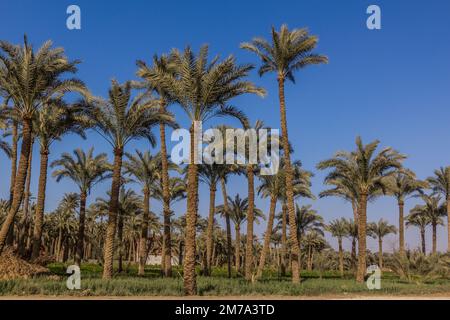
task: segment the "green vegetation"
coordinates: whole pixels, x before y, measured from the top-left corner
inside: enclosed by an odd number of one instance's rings
[[[357,294],[362,295],[378,295],[382,294],[397,295],[405,295],[412,294],[417,295],[446,293],[450,292],[450,282],[442,279],[437,279],[418,285],[401,280],[391,273],[383,273],[381,290],[368,290],[365,284],[361,284],[354,282],[352,274],[346,274],[344,279],[341,279],[339,273],[334,271],[325,272],[321,280],[317,271],[301,272],[302,281],[300,285],[291,284],[290,275],[281,278],[275,273],[265,270],[263,280],[250,284],[243,278],[239,277],[227,278],[227,268],[213,268],[212,277],[198,276],[198,295],[202,296],[229,295],[277,295],[300,296],[335,295]],[[143,277],[138,276],[138,265],[132,265],[127,272],[121,275],[116,275],[113,280],[101,280],[102,267],[95,264],[84,264],[81,269],[82,275],[82,290],[67,290],[66,285],[66,265],[59,263],[55,263],[48,266],[54,276],[43,276],[27,280],[22,279],[16,280],[0,281],[0,296],[9,295],[57,295],[80,296],[179,296],[183,295],[183,280],[178,269],[174,267],[174,276],[170,278],[161,278],[159,266],[147,266]]]

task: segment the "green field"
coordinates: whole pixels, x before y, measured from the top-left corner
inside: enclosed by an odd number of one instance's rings
[[[267,271],[264,278],[257,282],[249,283],[237,275],[230,279],[225,277],[225,269],[216,268],[212,277],[198,276],[198,296],[278,296],[282,295],[289,296],[366,295],[413,295],[417,296],[433,294],[450,295],[450,280],[437,279],[422,283],[411,283],[401,280],[396,276],[390,273],[383,273],[381,290],[368,290],[365,284],[357,284],[349,273],[343,280],[334,272],[326,272],[321,276],[316,272],[303,272],[301,285],[295,285],[291,283],[289,275],[285,277],[280,277],[275,273]],[[175,275],[171,278],[161,278],[159,266],[147,266],[145,277],[137,277],[136,266],[130,266],[127,271],[107,281],[101,279],[102,266],[92,264],[84,264],[81,269],[82,278],[81,285],[81,290],[68,290],[66,286],[66,265],[60,263],[48,265],[52,275],[40,276],[32,279],[6,280],[0,281],[0,296],[28,296],[32,295],[83,296],[183,296],[183,280],[181,274],[175,269]]]

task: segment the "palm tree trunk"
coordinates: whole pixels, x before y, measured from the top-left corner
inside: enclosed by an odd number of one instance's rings
[[[282,232],[281,239],[282,243],[281,254],[281,274],[283,277],[286,273],[286,264],[287,244],[287,235],[286,237],[287,227],[287,207],[285,203],[286,202],[283,202],[282,209]]]
[[[111,197],[109,207],[109,216],[107,228],[106,233],[104,253],[104,260],[103,279],[111,279],[113,272],[114,242],[119,204],[118,199],[120,191],[121,170],[122,164],[123,149],[117,147],[114,151],[114,162],[112,182],[111,189]]]
[[[191,147],[190,156],[190,162],[188,166],[188,179],[187,202],[186,227],[185,238],[185,249],[184,264],[183,268],[184,272],[184,290],[186,295],[195,295],[197,292],[195,265],[196,249],[196,231],[197,219],[198,197],[198,168],[195,162],[196,157],[193,156],[197,154],[198,148],[197,138],[194,129],[194,124],[192,124],[190,132]]]
[[[358,231],[358,267],[356,281],[359,282],[363,282],[366,271],[366,238],[367,216],[367,194],[362,193],[360,197],[359,206],[359,211],[358,218],[359,216]]]
[[[32,139],[30,149],[30,153],[28,161],[28,165],[26,181],[24,194],[24,198],[22,206],[22,217],[19,223],[19,239],[18,243],[19,247],[19,252],[21,256],[25,256],[25,246],[27,234],[28,227],[30,223],[30,215],[29,208],[31,191],[30,193],[31,181],[31,174],[33,153],[34,137]]]
[[[404,256],[405,254],[405,249],[404,230],[404,202],[400,200],[398,203],[399,209],[399,249],[400,255]]]
[[[37,202],[35,214],[33,236],[32,252],[31,259],[33,260],[39,257],[42,239],[42,229],[44,216],[45,204],[46,192],[47,176],[48,162],[49,152],[48,148],[41,148],[40,153],[40,171],[38,189]]]
[[[13,200],[10,209],[6,218],[0,230],[0,256],[4,248],[7,235],[13,223],[15,217],[18,211],[23,198],[25,183],[28,167],[28,161],[30,153],[32,136],[32,122],[31,118],[24,118],[23,121],[22,139],[21,154],[14,189]]]
[[[15,119],[13,122],[12,131],[12,146],[11,163],[11,167],[10,188],[10,193],[9,202],[12,203],[13,199],[15,183],[17,167],[17,161],[18,139],[18,123]]]
[[[84,256],[84,247],[85,227],[86,205],[87,195],[86,191],[82,191],[80,194],[80,203],[79,222],[79,226],[76,247],[76,255],[75,262],[79,267],[81,264],[82,260]]]
[[[253,265],[253,240],[254,218],[254,174],[252,165],[248,165],[247,168],[248,192],[248,198],[247,221],[246,253],[245,262],[245,277],[248,281],[252,279],[253,271],[252,269]]]
[[[236,239],[235,244],[235,268],[236,272],[239,272],[240,268],[240,241],[241,243],[240,234],[240,226],[241,225],[237,224],[235,226]]]
[[[352,241],[351,255],[352,265],[354,269],[356,266],[356,259],[357,261],[356,254],[356,238],[354,237],[353,236]]]
[[[260,258],[259,264],[257,272],[257,278],[261,278],[264,267],[267,253],[269,249],[270,244],[270,240],[272,235],[273,226],[275,213],[277,200],[277,196],[272,194],[270,204],[269,214],[266,231],[264,237],[264,243]]]
[[[165,129],[165,125],[162,123],[160,123],[160,144],[161,142],[160,151],[162,160],[161,177],[162,182],[163,212],[164,225],[163,236],[163,242],[164,244],[163,249],[162,260],[164,261],[163,266],[163,272],[166,277],[170,277],[172,273],[171,256],[171,222],[170,218],[171,214],[170,205],[170,198],[168,166]],[[165,111],[166,103],[162,98],[161,101],[161,111]]]
[[[280,115],[282,134],[283,153],[284,157],[286,174],[285,173],[286,185],[286,197],[289,216],[290,232],[290,240],[292,256],[292,283],[300,283],[300,277],[298,261],[299,253],[297,234],[297,229],[295,217],[295,212],[293,188],[293,175],[290,157],[287,123],[285,102],[284,89],[284,77],[279,74],[278,78],[280,109]]]
[[[426,249],[425,232],[425,227],[421,227],[420,230],[421,244],[422,252],[425,256],[426,254]]]
[[[343,249],[342,238],[339,237],[338,240],[339,259],[339,268],[341,277],[344,277],[344,264]]]
[[[225,179],[222,176],[221,181],[221,186],[224,205],[225,215],[226,224],[227,244],[227,264],[228,278],[231,278],[231,270],[232,250],[231,229],[231,225],[229,213],[228,201],[228,197],[227,195]]]
[[[118,243],[118,273],[121,273],[123,270],[123,250],[124,246],[123,241],[123,236],[124,220],[124,216],[121,214],[119,214],[118,217],[117,233]]]
[[[383,250],[382,241],[382,237],[379,237],[378,241],[379,249],[379,267],[381,271],[383,267]]]
[[[433,222],[435,223],[432,223],[432,254],[436,254],[437,250],[437,223]]]
[[[143,215],[142,220],[141,233],[139,243],[139,262],[138,275],[144,276],[145,272],[145,265],[147,257],[146,253],[147,249],[146,247],[148,236],[148,226],[150,211],[150,207],[149,203],[150,201],[150,190],[145,186],[144,191]]]
[[[206,275],[210,275],[211,273],[212,256],[213,244],[213,234],[214,222],[215,204],[215,200],[216,188],[215,184],[210,186],[210,202],[208,222],[207,231],[207,250],[206,259],[207,257],[205,272],[206,270]]]

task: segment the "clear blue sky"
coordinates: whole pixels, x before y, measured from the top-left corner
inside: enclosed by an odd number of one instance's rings
[[[210,44],[211,54],[235,55],[241,63],[258,63],[256,57],[239,49],[239,44],[256,36],[268,37],[270,28],[286,23],[291,27],[307,27],[320,38],[318,52],[328,55],[330,63],[324,66],[312,67],[297,74],[297,85],[288,84],[286,90],[290,138],[295,148],[294,158],[302,160],[305,168],[313,170],[317,162],[331,156],[336,150],[353,148],[355,136],[361,135],[365,142],[380,138],[382,146],[391,146],[408,155],[407,166],[415,171],[419,178],[426,178],[437,167],[450,164],[450,154],[448,121],[450,114],[450,2],[444,0],[422,1],[379,0],[261,1],[96,1],[74,0],[41,1],[1,0],[0,39],[19,44],[25,32],[36,47],[48,39],[65,48],[69,57],[83,60],[78,75],[96,95],[105,95],[111,78],[121,81],[135,78],[135,59],[150,60],[154,53],[164,53],[175,47],[182,48],[188,44],[197,49],[204,43]],[[276,80],[271,74],[260,79],[254,71],[250,79],[267,89],[268,95],[265,99],[249,96],[235,100],[235,104],[243,109],[252,120],[260,119],[272,127],[278,127],[279,123]],[[87,149],[94,145],[97,152],[110,152],[109,147],[95,133],[90,133],[87,142],[72,136],[54,144],[50,156],[50,162],[62,152],[69,152],[76,147]],[[326,199],[313,202],[314,206],[327,221],[342,216],[351,217],[351,207],[339,199]],[[397,225],[397,209],[395,199],[385,197],[370,205],[368,211],[369,220],[388,219]],[[47,210],[54,209],[64,192],[76,190],[70,181],[57,183],[49,176]],[[382,30],[369,31],[366,27],[366,7],[371,4],[378,4],[382,11]],[[72,3],[81,7],[82,31],[69,31],[66,27],[66,9]],[[9,185],[9,162],[0,154],[2,170],[0,197],[7,198]],[[242,178],[233,178],[229,187],[231,195],[237,192],[246,195],[246,181]],[[414,249],[418,244],[418,231],[413,229],[407,231],[408,245]],[[202,185],[200,211],[205,217],[208,204],[207,189]],[[103,196],[110,185],[105,183],[94,189],[88,200],[92,201],[98,196]],[[316,173],[313,182],[313,190],[316,194],[322,190],[323,173]],[[32,193],[37,193],[38,160],[33,161]],[[445,249],[446,231],[441,227],[438,231],[439,249]],[[147,142],[142,141],[129,146],[128,150],[148,148]],[[175,105],[174,111],[182,125],[186,125],[186,118]],[[396,242],[395,237],[389,237],[384,246],[390,251]],[[268,207],[267,199],[258,199],[257,205],[266,211]],[[184,202],[176,206],[177,214],[184,213]],[[369,239],[369,249],[376,250],[376,242]],[[407,211],[414,205],[415,200],[409,200],[406,205]],[[155,203],[153,207],[158,213],[161,205]],[[265,226],[264,222],[256,229],[261,232]],[[431,233],[428,229],[428,247]]]

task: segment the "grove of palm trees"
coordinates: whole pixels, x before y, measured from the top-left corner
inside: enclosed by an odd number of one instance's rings
[[[221,46],[209,45],[188,45],[166,51],[136,52],[134,71],[126,80],[113,80],[101,84],[108,92],[101,97],[83,79],[83,63],[68,50],[49,40],[42,43],[25,34],[22,43],[0,40],[0,122],[1,182],[7,192],[0,193],[0,295],[187,296],[235,296],[246,295],[301,296],[329,294],[394,294],[450,293],[450,161],[441,158],[442,167],[429,167],[427,175],[415,173],[407,164],[416,155],[399,149],[388,139],[370,139],[371,134],[355,134],[341,146],[326,145],[328,156],[304,163],[309,150],[303,142],[314,138],[291,133],[304,122],[319,120],[291,116],[294,109],[300,114],[310,107],[292,93],[312,90],[307,79],[321,76],[321,70],[332,68],[335,58],[319,45],[319,37],[307,28],[280,24],[253,38],[242,37],[242,42],[235,45],[235,51],[246,55],[247,59],[211,53]],[[227,129],[253,129],[258,133],[267,128],[279,128],[279,138],[272,136],[258,142],[279,142],[279,168],[273,175],[260,174],[263,163],[251,164],[250,138],[245,138],[243,151],[233,147],[233,156],[245,159],[241,164],[194,162],[204,144],[196,141],[196,125],[201,122],[203,128],[225,133]],[[188,161],[180,164],[173,160],[171,133],[185,125],[190,135]],[[81,290],[71,290],[66,287],[66,268],[72,264],[81,269]],[[371,274],[367,268],[376,265],[381,273],[381,291],[370,291],[365,282]],[[248,98],[263,103],[267,96],[277,97],[257,118],[247,105]],[[343,202],[337,209],[321,210],[319,204],[332,199]],[[389,209],[379,212],[374,207],[381,201],[388,201]],[[224,139],[223,146],[235,143],[234,139]],[[350,126],[353,119],[339,125]]]

